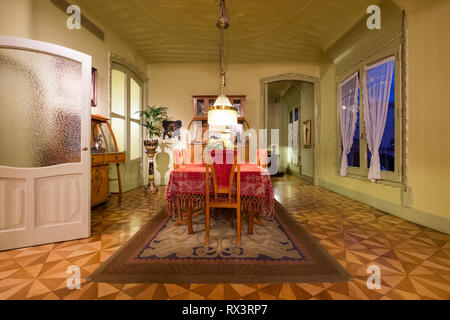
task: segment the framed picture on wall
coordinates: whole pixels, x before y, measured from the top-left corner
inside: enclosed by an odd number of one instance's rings
[[[91,105],[92,107],[96,107],[98,103],[98,71],[96,68],[92,68],[91,77],[92,82],[91,95]]]
[[[306,148],[311,148],[311,120],[308,120],[303,122],[303,128],[302,132],[303,140],[303,147]]]

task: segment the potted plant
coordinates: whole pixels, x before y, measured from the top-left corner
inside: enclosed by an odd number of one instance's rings
[[[158,138],[160,138],[163,131],[163,127],[162,124],[165,119],[166,121],[168,117],[167,112],[167,107],[159,106],[148,106],[147,109],[138,112],[141,119],[141,125],[147,128],[148,135],[148,139],[144,140],[144,145],[146,150],[154,153],[158,146]]]
[[[145,139],[143,143],[147,154],[149,158],[149,180],[147,188],[145,189],[146,193],[155,193],[157,190],[154,179],[154,156],[155,156],[159,141],[163,131],[163,121],[168,119],[167,108],[162,106],[148,106],[146,110],[140,111],[138,112],[141,119],[141,125],[147,128],[148,135],[148,139]]]

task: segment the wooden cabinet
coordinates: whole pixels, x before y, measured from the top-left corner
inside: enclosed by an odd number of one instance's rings
[[[126,163],[126,152],[113,152],[111,153],[91,153],[91,205],[94,206],[103,202],[107,201],[109,198],[109,183],[108,174],[109,164]]]
[[[126,152],[117,152],[117,143],[108,118],[98,115],[92,115],[91,118],[92,122],[91,127],[91,194],[91,205],[94,206],[108,200],[109,198],[109,177],[108,172],[109,164],[116,164],[117,175],[119,187],[119,201],[121,201],[122,189],[121,177],[119,164],[126,164]],[[102,125],[106,125],[113,141],[113,146],[111,146],[112,151],[107,148],[103,148],[100,150],[94,150],[95,141],[102,139],[99,137],[104,137]],[[107,140],[104,140],[106,145]]]
[[[217,96],[197,95],[198,96],[193,96],[194,116],[188,127],[189,132],[194,124],[193,131],[192,140],[188,142],[188,158],[192,162],[194,162],[195,149],[199,150],[201,146],[202,154],[210,138],[204,133],[209,130],[208,119],[207,113],[209,109],[209,107],[213,105],[217,98]],[[245,107],[246,95],[229,95],[228,97],[230,101],[238,110],[238,123],[245,129],[250,129],[248,122],[245,119]],[[245,141],[245,146],[241,152],[245,152],[245,161],[249,161],[249,146],[248,141]]]
[[[91,156],[91,164],[92,166],[105,164],[118,163],[125,163],[126,161],[126,156],[125,152],[116,152],[108,153],[104,152],[106,153],[92,153]]]
[[[194,108],[194,120],[207,120],[208,116],[207,114],[210,106],[212,106],[216,100],[218,96],[198,95],[200,96],[193,96]],[[246,96],[242,95],[227,96],[232,104],[238,109],[238,118],[242,121],[245,117],[245,102]]]
[[[109,196],[108,183],[108,165],[102,165],[98,166],[91,167],[91,205],[94,206],[103,202],[107,200]]]

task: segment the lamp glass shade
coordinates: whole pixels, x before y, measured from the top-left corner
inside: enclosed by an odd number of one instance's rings
[[[208,125],[221,126],[237,125],[238,121],[238,116],[236,111],[235,110],[213,109],[215,110],[210,110],[208,113]]]
[[[215,102],[213,106],[216,107],[232,107],[232,105],[230,101],[226,96],[222,94],[223,95],[218,96],[218,97]]]
[[[208,112],[208,124],[211,125],[220,126],[237,125],[238,121],[238,116],[237,112],[233,107],[230,101],[226,96],[222,94],[216,100],[212,108]]]

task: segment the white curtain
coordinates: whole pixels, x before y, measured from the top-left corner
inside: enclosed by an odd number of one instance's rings
[[[379,152],[380,145],[383,137],[387,117],[392,79],[395,63],[395,57],[391,57],[366,68],[363,81],[364,85],[364,95],[365,107],[364,116],[367,140],[368,147],[372,155],[370,165],[368,178],[374,182],[381,179],[381,170]]]
[[[342,151],[341,168],[340,172],[341,176],[346,176],[348,172],[348,165],[347,156],[351,150],[356,127],[358,108],[358,99],[359,79],[358,72],[339,85],[339,89],[340,127],[342,146],[343,150]]]

